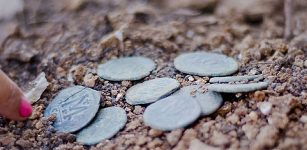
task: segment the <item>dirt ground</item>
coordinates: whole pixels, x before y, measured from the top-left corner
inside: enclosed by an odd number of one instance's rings
[[[283,4],[282,0],[129,0],[77,0],[73,2],[69,0],[56,0],[52,1],[34,0],[25,0],[25,10],[12,19],[0,22],[1,33],[0,40],[1,50],[0,68],[23,88],[39,74],[45,72],[50,85],[39,100],[33,104],[34,111],[30,119],[22,122],[13,121],[0,117],[0,149],[92,149],[128,149],[139,150],[154,149],[158,150],[171,149],[210,149],[214,150],[225,149],[247,149],[260,150],[265,149],[286,150],[307,149],[307,62],[306,58],[307,50],[307,0],[293,0],[292,15],[290,23],[292,28],[291,33],[287,40],[283,38],[285,26]],[[268,89],[249,93],[227,94],[223,95],[225,103],[215,114],[201,118],[196,122],[185,129],[179,129],[169,132],[161,132],[145,126],[142,120],[142,115],[146,106],[131,106],[125,102],[124,95],[128,88],[137,83],[159,77],[169,77],[176,78],[182,86],[208,82],[209,78],[187,75],[174,70],[173,59],[182,52],[200,50],[222,53],[235,58],[240,64],[240,70],[234,75],[245,75],[262,74],[270,82]],[[100,107],[119,106],[125,109],[128,115],[128,121],[125,127],[113,138],[92,146],[84,146],[75,141],[75,135],[67,133],[57,133],[51,124],[54,118],[43,118],[44,110],[58,91],[72,85],[82,85],[101,91],[103,99]],[[157,68],[145,79],[138,81],[109,82],[98,78],[96,72],[97,65],[110,59],[121,56],[145,56],[154,60],[157,64]],[[268,112],[264,113],[259,109],[264,105],[268,106]]]

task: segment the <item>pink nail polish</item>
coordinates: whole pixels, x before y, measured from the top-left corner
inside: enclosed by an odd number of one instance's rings
[[[22,98],[20,104],[19,108],[19,112],[20,116],[25,117],[29,117],[32,113],[32,108],[29,102],[24,98]]]

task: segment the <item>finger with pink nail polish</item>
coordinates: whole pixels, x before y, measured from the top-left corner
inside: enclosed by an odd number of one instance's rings
[[[23,120],[30,116],[32,113],[32,108],[29,102],[24,96],[22,92],[18,86],[13,82],[0,70],[0,116],[3,116],[13,120]]]

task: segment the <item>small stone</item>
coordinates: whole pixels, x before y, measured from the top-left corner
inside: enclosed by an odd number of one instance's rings
[[[29,140],[20,139],[16,141],[16,145],[20,146],[22,149],[31,149],[29,148],[33,147],[33,143]]]
[[[240,118],[239,117],[238,115],[234,114],[233,114],[227,118],[227,121],[233,124],[237,124],[238,123]]]
[[[56,114],[56,120],[53,124],[54,128],[61,132],[73,132],[77,131],[87,125],[95,116],[98,110],[100,101],[100,92],[81,86],[72,86],[61,91],[52,101],[48,106],[44,112],[44,116],[47,117],[51,116],[52,114]]]
[[[84,0],[61,0],[64,4],[65,9],[72,11],[77,10],[87,1]]]
[[[194,81],[194,78],[191,76],[189,76],[188,79],[190,82]]]
[[[219,93],[211,91],[204,92],[199,85],[191,85],[193,86],[189,86],[181,88],[178,92],[178,93],[190,95],[192,97],[197,100],[201,108],[202,112],[202,116],[209,115],[213,113],[218,109],[219,109],[223,102],[223,98],[222,97]]]
[[[163,133],[163,131],[158,130],[154,129],[150,129],[148,134],[150,135],[148,136],[154,137],[158,137],[162,135]]]
[[[279,137],[279,133],[278,129],[273,126],[269,125],[268,125],[261,128],[260,131],[257,136],[255,142],[251,145],[251,149],[257,150],[260,149],[271,148],[277,141]]]
[[[307,60],[305,60],[304,63],[304,67],[306,67],[307,69]]]
[[[266,88],[268,85],[268,83],[266,82],[258,82],[260,83],[256,83],[240,84],[212,84],[208,85],[208,89],[213,91],[225,93],[236,93],[245,92],[249,92]]]
[[[134,113],[138,115],[142,113],[143,112],[143,108],[140,106],[135,106],[133,112]]]
[[[144,57],[136,56],[134,57],[128,57],[111,60],[105,63],[98,66],[98,70],[97,72],[100,77],[107,80],[113,81],[134,80],[138,80],[143,78],[149,75],[151,71],[155,69],[156,65],[151,59]]]
[[[132,105],[145,104],[152,103],[165,97],[172,93],[179,88],[180,85],[178,81],[174,79],[168,78],[159,78],[151,80],[135,85],[130,88],[129,88],[126,94],[126,102]]]
[[[198,139],[195,139],[191,141],[189,146],[189,150],[221,150],[220,148],[214,147],[206,144],[202,142]]]
[[[250,112],[248,116],[249,116],[252,121],[256,122],[258,119],[258,115],[255,111],[251,111],[253,112]]]
[[[182,54],[175,58],[174,63],[176,69],[184,73],[201,76],[224,76],[232,74],[237,71],[239,66],[237,62],[234,59],[221,54],[202,52],[196,52],[192,53],[188,53]]]
[[[258,101],[263,101],[265,98],[265,92],[261,91],[256,91],[254,94],[254,98]]]
[[[211,142],[215,145],[220,145],[218,146],[227,144],[231,141],[229,141],[229,137],[228,137],[225,135],[217,131],[213,131],[213,134],[211,138],[210,139]]]
[[[304,116],[301,116],[299,120],[303,123],[307,123],[307,115],[302,115]]]
[[[192,123],[199,117],[201,113],[201,109],[197,100],[192,97],[188,94],[181,94],[186,92],[179,91],[172,95],[154,103],[148,106],[145,110],[143,118],[145,124],[155,129],[158,129],[164,131],[168,131],[180,128],[184,128]]]
[[[104,108],[97,113],[97,115],[92,123],[77,133],[77,142],[79,142],[83,144],[90,145],[96,144],[103,140],[108,139],[112,137],[124,127],[127,121],[127,116],[125,110],[119,107],[107,107],[109,108]]]
[[[180,139],[183,133],[183,130],[181,129],[177,129],[172,131],[166,135],[167,142],[172,146],[176,145]]]
[[[211,78],[209,82],[212,83],[222,83],[235,82],[239,81],[252,80],[259,78],[263,78],[263,76],[261,75],[253,75],[251,76],[235,76],[221,77],[217,77]]]
[[[269,102],[262,102],[259,106],[259,108],[262,113],[262,114],[267,115],[271,112],[272,106],[273,105]]]
[[[74,66],[70,69],[68,77],[68,80],[73,82],[74,81],[81,82],[86,72],[86,67],[82,65],[76,65],[78,66]]]
[[[94,87],[96,82],[96,81],[99,77],[92,74],[88,74],[84,76],[83,81],[86,86],[90,87]]]
[[[115,47],[122,50],[124,49],[124,42],[123,44],[124,37],[122,29],[117,31],[116,31],[109,34],[103,37],[100,42],[100,47],[101,45],[102,49],[110,48],[111,47]]]
[[[246,124],[242,126],[242,130],[243,130],[246,136],[249,140],[254,139],[259,131],[259,130],[260,129],[255,126],[250,124]]]
[[[32,104],[39,100],[42,94],[46,89],[48,87],[49,83],[46,78],[44,72],[42,72],[42,73],[38,75],[38,76],[34,81],[30,82],[30,90],[27,91],[29,92],[25,92],[25,95],[31,103]]]

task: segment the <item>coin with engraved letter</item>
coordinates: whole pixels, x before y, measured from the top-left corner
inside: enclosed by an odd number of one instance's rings
[[[81,86],[74,86],[65,89],[61,91],[52,101],[48,106],[44,112],[44,116],[47,117],[53,114],[57,115],[56,116],[56,120],[53,124],[54,128],[61,132],[73,132],[77,131],[87,125],[94,117],[98,110],[100,102],[100,92],[96,91],[92,89]]]

